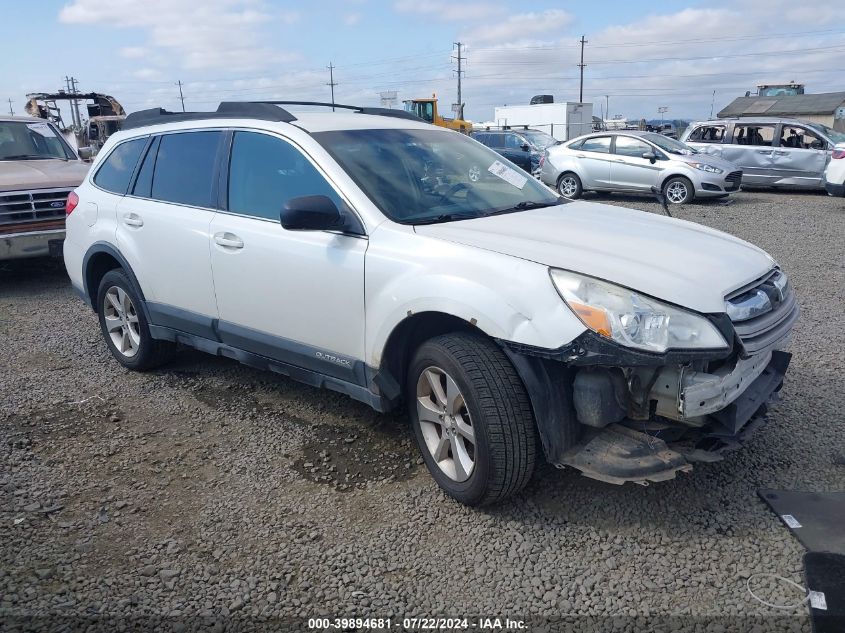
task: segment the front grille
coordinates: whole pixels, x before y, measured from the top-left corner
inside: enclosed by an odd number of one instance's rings
[[[791,286],[785,274],[776,269],[755,283],[728,296],[726,300],[726,309],[732,319],[735,331],[741,342],[745,357],[773,348],[786,340],[799,314],[799,309]]]
[[[72,189],[61,188],[59,189],[45,189],[22,191],[4,192],[0,193],[0,226],[18,224],[24,224],[42,221],[53,221],[65,218],[65,202]]]
[[[726,190],[731,189],[737,189],[741,185],[742,177],[742,171],[735,171],[729,173],[725,178],[726,182],[730,185],[726,186]]]

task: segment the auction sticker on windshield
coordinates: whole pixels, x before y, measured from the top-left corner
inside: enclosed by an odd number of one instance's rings
[[[56,135],[52,128],[46,123],[34,123],[30,124],[27,124],[27,128],[32,131],[42,136],[47,138],[56,137]]]
[[[519,189],[523,188],[527,181],[527,178],[511,168],[497,160],[488,169],[489,172]]]

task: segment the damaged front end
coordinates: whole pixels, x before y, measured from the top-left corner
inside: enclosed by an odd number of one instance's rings
[[[799,311],[792,292],[778,270],[726,298],[726,314],[710,317],[732,346],[720,352],[670,351],[664,354],[651,354],[625,348],[589,331],[564,348],[550,352],[506,343],[506,351],[527,384],[547,459],[556,466],[573,466],[589,477],[615,484],[633,482],[645,485],[673,478],[677,472],[688,472],[695,462],[719,461],[725,452],[739,448],[766,420],[767,406],[778,397],[791,356],[783,350]]]

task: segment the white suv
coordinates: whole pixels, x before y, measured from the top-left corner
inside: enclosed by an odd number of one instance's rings
[[[70,196],[64,252],[68,272],[81,297],[95,309],[110,353],[125,367],[143,371],[164,362],[178,343],[345,393],[383,412],[405,404],[422,454],[436,482],[450,495],[467,504],[493,503],[519,491],[529,480],[540,450],[556,466],[570,465],[595,478],[614,483],[660,481],[735,446],[763,421],[767,401],[780,388],[790,355],[781,351],[799,311],[786,276],[767,253],[734,237],[688,222],[610,206],[566,201],[470,137],[386,111],[383,117],[361,108],[342,113],[291,113],[274,103],[223,103],[217,112],[184,114],[153,110],[132,114],[104,146],[84,183]]]

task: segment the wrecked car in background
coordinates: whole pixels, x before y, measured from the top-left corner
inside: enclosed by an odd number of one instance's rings
[[[819,123],[770,117],[743,117],[691,123],[687,128],[681,140],[701,152],[723,158],[737,164],[743,171],[743,185],[766,187],[779,187],[825,189],[824,173],[835,144],[845,142],[845,134]]]
[[[62,251],[62,243],[65,233],[65,211],[66,201],[73,188],[80,185],[90,166],[78,157],[54,125],[39,118],[0,116],[0,260],[15,259],[50,255],[59,256]]]

